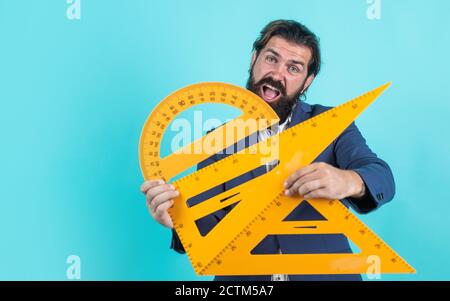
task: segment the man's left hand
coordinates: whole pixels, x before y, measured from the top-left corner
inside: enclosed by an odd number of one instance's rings
[[[298,170],[291,175],[285,182],[285,195],[292,196],[298,194],[302,196],[306,199],[331,199],[329,200],[348,198],[346,197],[361,198],[365,195],[365,185],[362,179],[355,171],[339,169],[325,163],[320,162],[318,163],[313,163]]]

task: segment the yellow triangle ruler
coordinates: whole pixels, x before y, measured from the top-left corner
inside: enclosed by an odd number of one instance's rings
[[[279,134],[208,166],[172,183],[180,193],[169,212],[175,228],[197,274],[204,275],[256,275],[279,274],[345,274],[366,273],[374,257],[379,261],[380,273],[415,273],[414,269],[379,238],[339,201],[319,200],[309,200],[310,204],[325,217],[326,221],[282,221],[285,217],[303,201],[302,197],[289,198],[283,195],[283,184],[287,177],[298,169],[309,164],[359,116],[390,84],[386,84],[344,104],[318,115]],[[278,118],[267,103],[254,94],[242,88],[222,83],[204,83],[186,87],[167,97],[154,110],[144,125],[139,148],[141,168],[145,179],[160,178],[168,180],[183,171],[255,132],[278,122]],[[159,150],[163,134],[168,125],[181,112],[197,104],[209,102],[225,103],[241,109],[243,115],[165,158],[161,158]],[[285,234],[343,234],[358,245],[362,252],[355,254],[251,254],[252,250],[268,235],[280,235]],[[208,190],[275,159],[280,163],[269,172],[193,206],[189,206],[188,200]],[[196,221],[232,204],[237,204],[210,232],[202,236],[197,227]],[[243,121],[259,120],[257,128],[230,136],[230,125],[239,127]],[[199,146],[208,145],[207,152]]]

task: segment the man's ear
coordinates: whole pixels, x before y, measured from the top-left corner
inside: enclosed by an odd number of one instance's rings
[[[305,93],[303,92],[306,91],[313,81],[315,77],[312,73],[310,76],[309,75],[306,81],[303,89],[301,93]]]

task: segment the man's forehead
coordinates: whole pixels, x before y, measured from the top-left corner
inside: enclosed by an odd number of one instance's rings
[[[275,36],[270,39],[262,51],[266,51],[270,49],[276,52],[284,58],[291,60],[297,60],[301,59],[303,61],[308,62],[312,55],[310,48],[306,46],[297,44],[286,40],[281,37]]]

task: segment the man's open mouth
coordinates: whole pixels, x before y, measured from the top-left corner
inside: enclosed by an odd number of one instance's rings
[[[276,100],[280,97],[281,93],[279,90],[272,86],[268,84],[265,84],[261,86],[261,94],[264,100],[268,102],[272,102]]]

